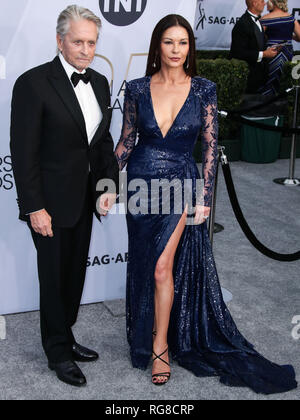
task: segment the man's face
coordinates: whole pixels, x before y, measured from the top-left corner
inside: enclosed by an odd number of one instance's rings
[[[262,14],[263,11],[265,7],[265,1],[263,0],[256,0],[254,3],[256,10],[257,14]]]
[[[85,19],[75,21],[71,21],[69,31],[63,40],[58,34],[57,39],[58,47],[67,62],[81,72],[89,66],[93,60],[95,55],[98,33],[97,25],[93,22]]]

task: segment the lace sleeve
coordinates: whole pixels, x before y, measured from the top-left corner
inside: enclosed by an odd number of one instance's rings
[[[201,135],[202,143],[202,173],[204,180],[204,206],[211,207],[212,197],[218,158],[218,113],[217,102],[216,85],[212,84],[203,96],[203,101],[204,103],[202,121],[202,131]]]
[[[115,152],[116,157],[119,165],[121,171],[126,165],[130,155],[135,145],[137,134],[137,126],[136,122],[137,118],[136,102],[134,97],[130,88],[130,84],[127,82],[126,86],[124,102],[123,125],[122,130],[121,137],[116,147]]]

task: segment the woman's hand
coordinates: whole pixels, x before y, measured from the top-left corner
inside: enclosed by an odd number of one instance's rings
[[[99,212],[101,216],[106,216],[113,206],[115,204],[117,196],[116,194],[109,193],[105,193],[101,195],[99,203]]]
[[[195,225],[199,225],[205,222],[209,216],[210,214],[210,207],[208,207],[200,205],[196,205],[196,209],[195,213],[194,222]]]

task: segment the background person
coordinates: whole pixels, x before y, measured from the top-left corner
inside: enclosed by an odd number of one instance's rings
[[[269,70],[268,61],[277,56],[278,50],[274,48],[268,48],[264,31],[260,22],[261,15],[265,6],[264,0],[245,0],[248,8],[246,12],[236,24],[232,32],[231,57],[237,59],[247,61],[249,68],[249,73],[246,92],[248,94],[256,94],[262,86],[264,86],[268,78]]]

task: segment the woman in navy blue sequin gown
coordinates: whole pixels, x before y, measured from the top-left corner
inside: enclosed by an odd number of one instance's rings
[[[122,135],[116,149],[116,154],[121,170],[127,165],[129,191],[127,220],[129,239],[129,258],[127,278],[127,331],[133,367],[145,370],[153,357],[153,384],[165,384],[170,378],[169,354],[182,366],[198,376],[219,376],[222,383],[231,386],[247,386],[257,392],[266,394],[284,392],[297,387],[293,366],[279,366],[260,356],[238,330],[223,300],[207,228],[205,221],[210,209],[218,155],[217,148],[218,126],[216,84],[196,76],[195,43],[192,29],[186,20],[176,14],[165,17],[157,26],[152,38],[146,77],[129,82],[126,89],[124,107],[124,121]],[[150,194],[153,180],[178,181],[191,192],[195,209],[195,224],[188,223],[187,209],[184,200],[180,211],[176,211],[176,203],[170,199],[170,212],[161,211],[164,202],[162,189],[158,197],[160,212],[153,211],[153,198]],[[204,184],[201,197],[196,194],[196,181],[200,176],[193,156],[193,150],[200,133],[203,147],[203,174]],[[144,183],[144,190],[131,188],[136,179]],[[192,185],[183,183],[187,179],[192,179]],[[133,211],[133,202],[141,210]],[[171,198],[176,194],[174,188]]]

